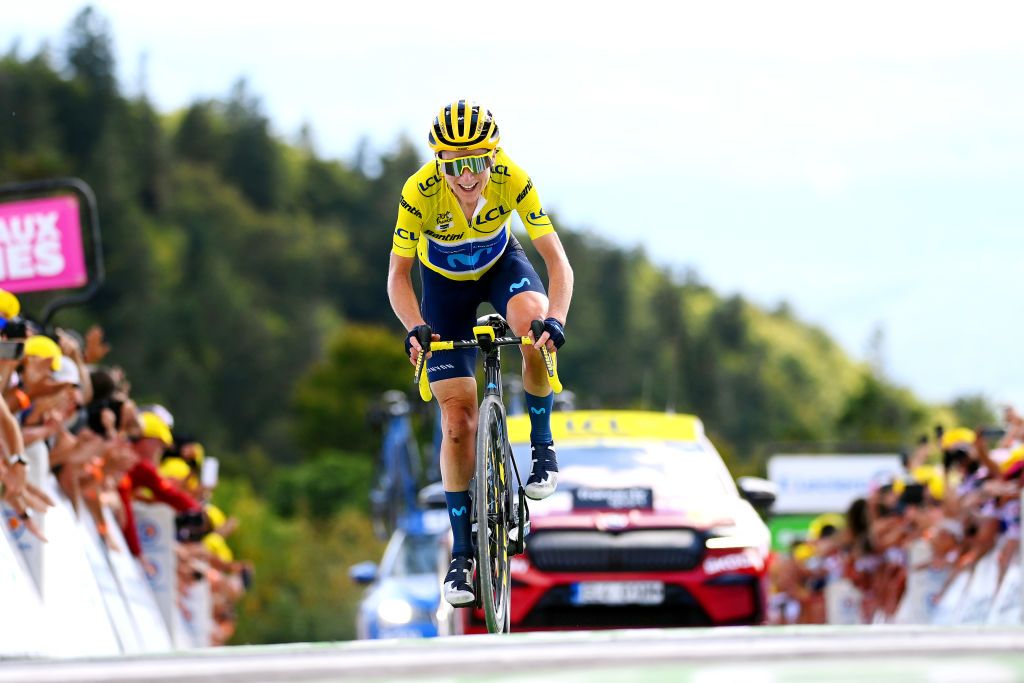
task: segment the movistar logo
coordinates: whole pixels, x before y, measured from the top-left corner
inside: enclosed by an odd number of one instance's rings
[[[460,264],[467,267],[475,268],[481,259],[491,251],[490,246],[471,255],[459,254],[452,254],[448,256],[447,261],[450,268],[457,268]]]
[[[462,515],[467,513],[468,511],[466,506],[462,506],[459,508],[452,508],[451,513],[457,517],[461,517]]]
[[[547,412],[546,408],[539,408],[531,407],[530,409],[531,413],[538,415],[544,414]]]
[[[497,388],[496,384],[492,383],[488,383],[487,387],[485,388],[490,389],[495,389]]]
[[[524,277],[520,282],[510,285],[509,289],[510,293],[515,290],[520,289],[530,284],[530,280]]]

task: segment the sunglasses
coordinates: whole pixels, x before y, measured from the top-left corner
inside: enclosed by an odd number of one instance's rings
[[[437,159],[444,174],[451,176],[460,176],[465,169],[469,169],[471,173],[479,173],[485,170],[491,166],[491,156],[489,152],[481,155],[460,157],[448,160],[442,159]]]

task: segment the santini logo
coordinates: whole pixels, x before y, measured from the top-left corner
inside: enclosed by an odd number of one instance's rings
[[[533,188],[532,179],[528,179],[528,183],[524,188],[518,195],[516,199],[517,204],[522,202],[523,200],[529,193]]]
[[[418,218],[423,218],[423,214],[416,208],[407,202],[403,196],[400,203],[403,208]]]
[[[452,508],[451,513],[457,517],[461,517],[462,515],[467,513],[468,511],[466,506],[462,506],[459,508]]]
[[[464,236],[465,232],[455,233],[441,234],[427,228],[423,233],[440,241],[455,241],[460,239]]]
[[[524,277],[520,282],[510,285],[509,289],[510,293],[517,289],[521,289],[525,286],[530,285],[530,280]]]

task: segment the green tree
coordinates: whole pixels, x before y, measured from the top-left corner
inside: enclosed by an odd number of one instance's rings
[[[959,424],[973,429],[980,426],[993,426],[999,423],[995,409],[986,397],[981,394],[958,396],[952,403],[951,408]]]
[[[401,334],[381,328],[346,324],[329,342],[325,359],[315,365],[300,380],[296,388],[294,406],[298,419],[299,442],[310,453],[333,449],[370,454],[379,450],[379,436],[368,428],[369,409],[386,390],[411,387],[412,367],[403,351]]]

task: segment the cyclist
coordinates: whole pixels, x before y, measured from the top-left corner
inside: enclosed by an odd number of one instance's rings
[[[523,347],[523,379],[527,409],[531,418],[532,470],[525,489],[528,497],[539,500],[551,495],[557,484],[557,461],[549,424],[553,398],[539,349],[544,344],[551,352],[565,343],[564,329],[574,277],[561,243],[528,175],[499,147],[500,131],[490,111],[473,101],[461,100],[442,106],[427,136],[435,156],[405,182],[399,206],[388,275],[388,294],[393,310],[408,331],[404,346],[414,365],[420,350],[416,334],[427,324],[436,339],[471,339],[479,304],[489,302],[518,336],[530,335],[531,320],[544,320],[544,331],[533,347]],[[471,579],[474,568],[471,537],[471,506],[468,490],[475,463],[475,433],[477,421],[476,349],[463,349],[428,356],[426,372],[442,412],[441,472],[454,540],[451,562],[444,586],[444,598],[455,606],[475,601]],[[511,229],[511,212],[517,211],[547,269],[550,298]],[[411,278],[413,262],[419,257],[423,300],[418,305]]]

